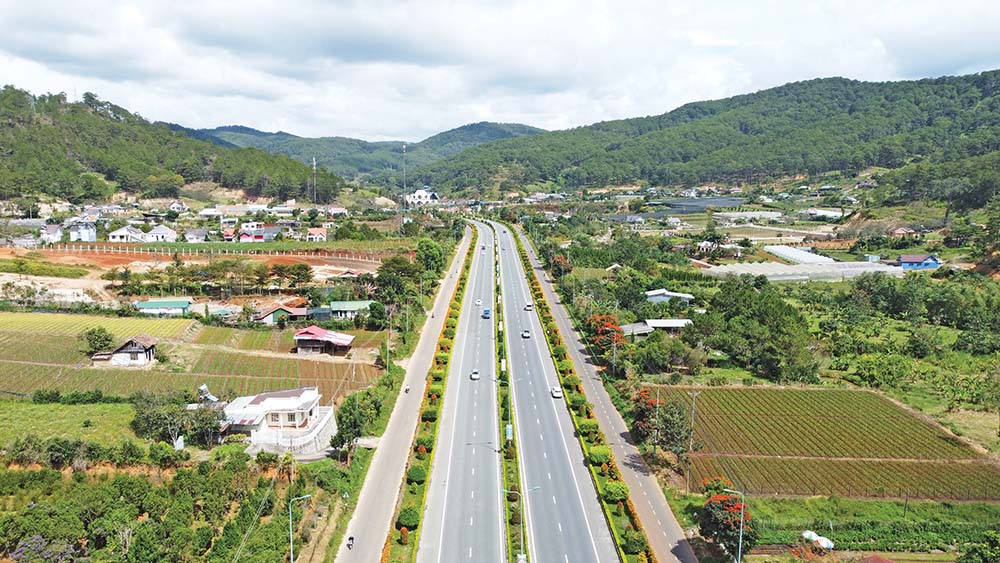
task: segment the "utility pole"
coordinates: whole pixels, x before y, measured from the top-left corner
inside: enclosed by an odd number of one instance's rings
[[[741,498],[740,519],[739,542],[738,546],[737,563],[742,563],[742,548],[744,525],[745,499],[745,494],[741,491],[728,489],[724,489],[725,492],[739,494]]]
[[[289,522],[289,536],[290,554],[289,563],[294,563],[295,560],[294,555],[293,530],[292,509],[294,502],[311,498],[310,494],[301,496],[290,499],[288,504]]]
[[[658,416],[660,404],[660,389],[657,385],[656,392],[656,401],[654,409],[654,420],[655,436],[653,446],[653,453],[654,459],[656,454],[656,449],[659,437],[659,418]]]
[[[317,201],[317,169],[316,160],[314,156],[312,159],[312,178],[313,196],[312,200],[315,205]]]
[[[695,428],[695,403],[697,395],[701,392],[698,391],[690,391],[691,399],[691,426],[689,438],[689,444],[688,455],[686,461],[686,492],[690,494],[690,455],[693,450],[693,439]]]

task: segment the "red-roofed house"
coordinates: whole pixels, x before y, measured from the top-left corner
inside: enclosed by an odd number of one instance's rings
[[[295,333],[294,337],[296,344],[297,354],[304,355],[320,354],[324,353],[333,354],[340,352],[345,353],[350,348],[355,336],[324,329],[315,325],[312,325]]]
[[[327,229],[323,227],[317,227],[315,228],[308,228],[307,233],[306,240],[309,242],[327,242]]]

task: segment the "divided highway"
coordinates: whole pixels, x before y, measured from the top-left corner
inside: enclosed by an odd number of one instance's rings
[[[537,314],[525,308],[531,301],[530,290],[510,231],[502,225],[494,224],[498,234],[504,314],[504,331],[510,363],[508,370],[511,380],[521,466],[530,560],[539,563],[605,563],[618,561],[618,556],[563,399],[552,397],[551,389],[559,384]],[[464,533],[463,528],[455,528],[456,535]]]
[[[495,309],[494,282],[494,243],[492,230],[480,223],[474,223],[479,231],[479,248],[472,249],[475,254],[457,328],[453,354],[441,414],[441,420],[417,555],[417,563],[450,563],[466,561],[480,563],[506,562],[506,546],[501,497],[501,473],[495,365],[496,361],[494,320],[482,318],[483,308]]]

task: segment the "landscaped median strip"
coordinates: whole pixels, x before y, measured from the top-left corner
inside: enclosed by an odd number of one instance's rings
[[[436,439],[440,420],[439,414],[443,401],[449,366],[463,298],[478,238],[478,229],[472,228],[472,239],[465,258],[459,280],[454,291],[443,328],[439,338],[432,368],[426,379],[420,413],[421,418],[413,439],[394,520],[383,549],[381,559],[383,563],[402,561],[414,562],[419,542],[420,524],[426,504],[428,476],[434,460]]]
[[[648,546],[647,538],[629,495],[629,488],[621,478],[617,463],[593,413],[593,405],[587,401],[584,391],[547,302],[521,239],[511,226],[507,225],[511,230],[523,266],[530,284],[533,299],[559,380],[566,391],[565,400],[579,440],[587,459],[589,471],[600,498],[604,514],[612,534],[621,561],[631,563],[653,563],[657,561],[653,552]]]
[[[502,325],[505,320],[502,304],[502,285],[500,281],[500,265],[499,246],[494,244],[495,267],[494,277],[496,303],[495,327],[497,336],[496,340],[498,413],[501,434],[498,438],[504,445],[502,458],[503,484],[506,500],[504,509],[507,541],[507,560],[512,563],[517,562],[517,555],[521,553],[527,554],[527,538],[523,536],[522,529],[524,516],[521,497],[523,493],[520,472],[518,445],[513,437],[517,435],[510,393],[511,383],[506,368],[510,363],[506,355],[506,342]],[[491,223],[489,228],[496,232],[494,227]],[[495,235],[494,240],[500,240]]]

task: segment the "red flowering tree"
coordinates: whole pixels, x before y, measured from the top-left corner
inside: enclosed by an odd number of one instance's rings
[[[573,268],[566,257],[562,255],[557,255],[553,257],[551,264],[551,270],[554,277],[558,279],[567,274],[571,273]]]
[[[591,336],[592,343],[603,353],[611,350],[614,345],[621,346],[624,341],[623,333],[615,315],[607,314],[594,314],[587,319],[586,324]]]
[[[652,438],[655,427],[655,422],[656,400],[649,392],[648,388],[642,388],[633,398],[633,422],[631,430],[631,434],[634,440],[638,443],[645,443]]]
[[[735,555],[738,551],[740,534],[740,520],[742,505],[738,496],[727,494],[715,494],[708,497],[701,512],[700,521],[700,532],[703,537],[708,538],[725,548],[728,553]],[[758,540],[758,533],[753,523],[748,509],[743,509],[743,525],[742,552],[744,556],[749,553]]]

